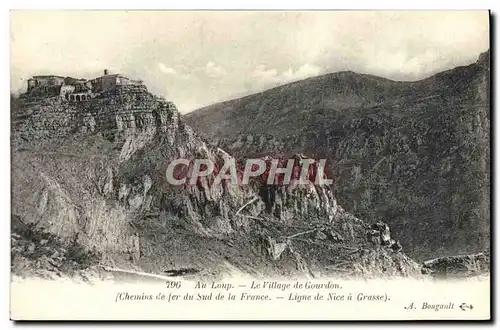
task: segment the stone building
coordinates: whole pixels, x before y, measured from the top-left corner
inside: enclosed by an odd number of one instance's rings
[[[92,88],[92,92],[97,93],[104,92],[115,89],[116,87],[126,85],[142,85],[144,82],[137,80],[133,80],[127,77],[120,74],[109,74],[108,70],[104,70],[104,75],[95,79],[91,80]]]
[[[89,100],[95,96],[92,92],[92,86],[91,82],[83,79],[76,79],[68,77],[63,85],[62,84],[60,91],[60,97],[68,101],[85,101]]]
[[[64,98],[68,99],[68,95],[72,94],[75,90],[75,86],[73,85],[67,85],[65,84],[61,86],[60,92],[60,96],[63,98]]]
[[[34,76],[28,80],[27,93],[28,97],[36,98],[59,97],[68,101],[86,101],[93,98],[100,93],[115,89],[120,86],[131,85],[143,85],[143,82],[139,80],[133,80],[125,76],[118,74],[109,74],[108,70],[104,70],[104,75],[91,80],[69,77],[55,76],[57,75]]]
[[[29,92],[35,88],[40,87],[44,87],[59,86],[63,84],[64,84],[65,78],[66,77],[51,75],[42,75],[40,76],[34,76],[30,79],[28,79],[28,92]]]

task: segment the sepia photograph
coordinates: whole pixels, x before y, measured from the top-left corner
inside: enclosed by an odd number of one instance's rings
[[[491,215],[490,31],[492,16],[488,10],[392,11],[340,10],[10,10],[10,318],[15,321],[36,320],[259,320],[302,321],[491,320]]]

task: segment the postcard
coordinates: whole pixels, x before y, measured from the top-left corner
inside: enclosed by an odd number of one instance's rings
[[[12,10],[10,14],[11,212],[10,316],[12,320],[259,320],[300,321],[491,320],[490,273],[491,172],[490,129],[490,13],[486,11],[112,11],[60,11]]]

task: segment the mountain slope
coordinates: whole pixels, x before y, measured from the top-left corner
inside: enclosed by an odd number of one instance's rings
[[[32,265],[46,264],[60,272],[68,268],[52,266],[63,260],[31,252],[44,249],[41,238],[27,244],[29,237],[51,237],[50,243],[62,251],[86,251],[91,257],[77,258],[107,266],[157,273],[193,273],[201,277],[216,277],[235,272],[259,276],[279,275],[297,277],[348,276],[413,276],[419,272],[419,266],[404,254],[399,243],[390,236],[389,228],[384,224],[368,224],[346,212],[337,203],[332,190],[324,186],[277,187],[256,182],[251,185],[213,184],[213,174],[191,186],[175,187],[165,183],[165,169],[169,162],[180,157],[209,159],[218,163],[231,156],[202,138],[181,120],[180,115],[173,104],[151,94],[144,88],[123,87],[86,102],[69,103],[57,98],[34,99],[24,96],[12,105],[12,193],[13,237],[17,261]],[[21,271],[23,267],[13,264],[13,270]],[[26,226],[30,229],[19,233],[15,231]],[[267,199],[263,191],[274,197]]]
[[[443,72],[417,82],[399,82],[377,77],[349,72],[340,72],[311,78],[238,99],[209,106],[185,115],[185,121],[197,131],[234,155],[248,157],[272,152],[303,153],[328,158],[335,183],[334,188],[337,199],[349,212],[373,222],[381,220],[388,222],[413,257],[423,259],[448,254],[469,253],[489,248],[490,195],[489,142],[490,125],[489,100],[489,52],[485,52],[474,64]]]

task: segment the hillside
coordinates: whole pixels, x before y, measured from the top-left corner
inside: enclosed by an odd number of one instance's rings
[[[490,144],[489,51],[480,55],[476,63],[446,71],[416,82],[400,82],[352,72],[339,72],[306,79],[242,98],[212,105],[185,115],[184,120],[201,134],[237,157],[248,157],[276,152],[289,153],[302,153],[330,159],[329,169],[335,181],[334,192],[339,203],[349,212],[370,222],[386,221],[412,257],[421,260],[445,255],[478,252],[489,249],[490,215]]]
[[[208,279],[234,274],[245,274],[258,277],[278,275],[288,277],[375,277],[418,276],[421,267],[405,254],[396,237],[392,238],[389,227],[383,223],[368,223],[350,214],[338,205],[333,191],[329,187],[316,185],[283,187],[255,182],[251,185],[213,184],[213,174],[191,186],[175,187],[165,183],[165,168],[172,159],[194,157],[210,159],[217,163],[232,157],[194,132],[180,117],[175,105],[149,93],[145,87],[130,87],[124,86],[83,102],[68,102],[58,97],[34,98],[25,95],[11,103],[12,127],[12,272],[20,276],[40,276],[53,278],[58,276],[105,277],[113,275],[102,273],[104,269],[114,268],[158,274],[180,274]]]

